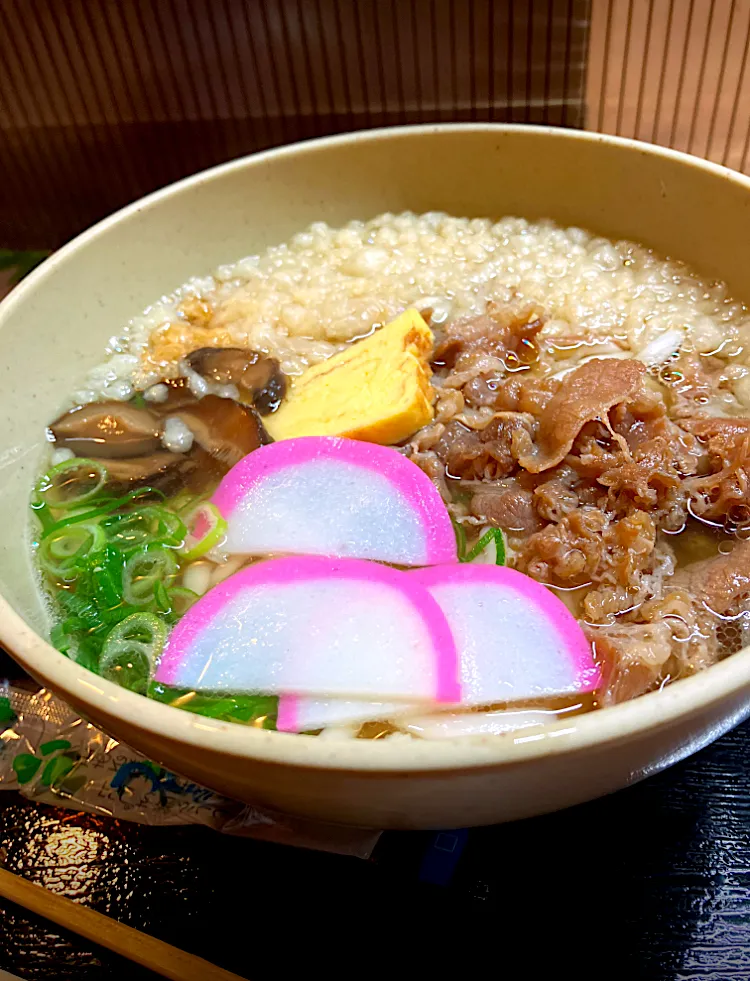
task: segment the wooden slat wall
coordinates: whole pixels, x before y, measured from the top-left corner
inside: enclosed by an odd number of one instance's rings
[[[583,121],[589,0],[0,0],[0,246],[54,247],[101,216],[151,190],[202,168],[261,148],[326,134],[382,125],[453,120],[507,120],[580,126]]]
[[[750,172],[750,72],[747,65],[750,48],[750,0],[592,0],[587,87],[587,128],[655,142],[693,153],[745,172]]]

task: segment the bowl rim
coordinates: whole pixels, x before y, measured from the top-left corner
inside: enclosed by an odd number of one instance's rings
[[[182,744],[241,759],[313,769],[380,772],[384,774],[493,768],[517,765],[530,759],[565,754],[644,736],[654,730],[675,727],[688,715],[699,713],[750,686],[750,646],[701,673],[630,701],[545,726],[541,732],[477,736],[435,740],[348,740],[304,739],[295,734],[274,732],[205,718],[132,693],[76,665],[39,636],[0,594],[0,642],[25,667],[46,677],[53,691],[59,691],[105,715],[120,717],[127,725]],[[750,192],[750,178],[726,167],[683,152],[618,136],[550,126],[486,123],[444,123],[370,129],[304,141],[251,154],[199,172],[157,190],[106,217],[65,244],[22,281],[0,305],[0,331],[7,315],[87,244],[120,223],[172,197],[237,170],[249,169],[289,156],[302,156],[337,146],[443,133],[486,132],[501,134],[536,134],[559,140],[607,144],[631,152],[670,159],[733,182]],[[741,710],[720,732],[737,723],[746,713]],[[701,738],[692,751],[721,733],[716,732]]]

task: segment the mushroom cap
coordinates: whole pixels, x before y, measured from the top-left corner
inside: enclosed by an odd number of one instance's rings
[[[228,469],[235,465],[241,459],[265,443],[270,441],[257,415],[251,410],[231,400],[212,395],[208,395],[190,405],[186,405],[171,414],[182,421],[191,431],[197,444]]]
[[[128,403],[113,401],[104,401],[85,405],[71,410],[54,421],[49,427],[59,447],[69,449],[77,456],[92,458],[125,458],[146,456],[159,450],[162,425],[157,415],[149,410]]]
[[[261,415],[269,414],[277,409],[286,392],[286,378],[277,360],[249,349],[235,348],[215,348],[206,347],[195,350],[185,359],[193,371],[215,384],[236,386],[242,404],[253,404]]]
[[[254,408],[211,394],[198,399],[184,377],[168,382],[169,390],[166,401],[142,407],[129,403],[111,401],[92,403],[71,410],[54,421],[49,428],[57,446],[69,449],[78,457],[93,457],[102,460],[108,472],[110,484],[126,487],[149,485],[167,492],[186,486],[196,492],[208,489],[242,458],[270,440]],[[163,446],[161,439],[165,423],[170,418],[178,418],[194,433],[194,447],[186,453],[171,452]]]

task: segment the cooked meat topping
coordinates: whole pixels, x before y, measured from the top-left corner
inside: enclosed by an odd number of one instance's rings
[[[733,551],[676,570],[675,535],[697,519],[732,533],[750,526],[750,420],[715,412],[730,403],[726,372],[717,358],[683,354],[656,371],[612,348],[613,357],[587,356],[556,374],[554,360],[569,357],[562,333],[545,340],[545,313],[532,305],[511,304],[504,310],[494,303],[484,316],[452,325],[439,340],[435,355],[436,422],[415,436],[405,451],[437,484],[455,521],[469,530],[491,524],[506,531],[512,565],[563,593],[586,625],[605,674],[602,702],[620,701],[702,668],[750,639],[750,542],[737,544]],[[567,347],[576,346],[572,330]]]
[[[730,552],[704,561],[693,563],[677,573],[673,581],[674,588],[683,589],[692,596],[710,612],[721,616],[736,613],[739,603],[750,595],[750,541],[744,541],[736,544]]]
[[[486,428],[473,431],[458,421],[449,423],[433,449],[445,466],[449,477],[472,480],[496,480],[510,475],[517,466],[518,457],[532,446],[533,419],[518,413],[502,412],[495,413]]]
[[[607,413],[616,405],[626,404],[640,391],[645,368],[636,360],[598,359],[586,363],[564,378],[559,389],[545,407],[539,420],[535,447],[519,460],[521,466],[533,473],[538,473],[558,465],[570,451],[576,438],[587,422],[599,420],[608,427]]]

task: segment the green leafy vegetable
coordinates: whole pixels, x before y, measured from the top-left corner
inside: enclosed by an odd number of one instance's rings
[[[137,606],[143,606],[158,601],[157,591],[159,586],[166,587],[175,577],[179,570],[178,562],[173,553],[160,545],[146,545],[127,560],[123,574],[123,596],[128,603]]]
[[[461,560],[465,562],[472,562],[478,559],[485,551],[490,546],[494,547],[495,555],[494,564],[499,565],[505,565],[506,559],[506,548],[504,535],[501,529],[497,528],[491,528],[479,539],[473,547]]]
[[[451,519],[456,540],[458,560],[462,562],[466,549],[466,534],[462,524],[452,518]]]
[[[500,528],[489,528],[467,553],[467,545],[466,534],[462,525],[457,520],[452,520],[457,546],[457,554],[459,562],[488,561],[488,557],[494,552],[494,561],[490,559],[491,564],[506,565],[506,544],[504,534]]]
[[[103,646],[99,662],[99,668],[102,676],[132,691],[145,694],[156,659],[166,642],[167,628],[163,620],[153,613],[133,613],[118,623],[108,634]]]
[[[105,532],[98,524],[82,522],[47,533],[41,540],[38,556],[42,569],[51,576],[62,581],[75,579],[82,570],[88,558],[104,546],[106,542]]]
[[[51,508],[66,509],[77,506],[97,496],[107,482],[107,472],[104,466],[95,461],[81,458],[72,458],[56,465],[41,477],[36,486],[36,498]]]
[[[275,729],[278,706],[278,697],[260,694],[243,694],[229,695],[221,693],[210,693],[171,688],[158,683],[152,683],[149,689],[149,695],[157,700],[206,717],[245,724],[251,724],[264,729]]]

